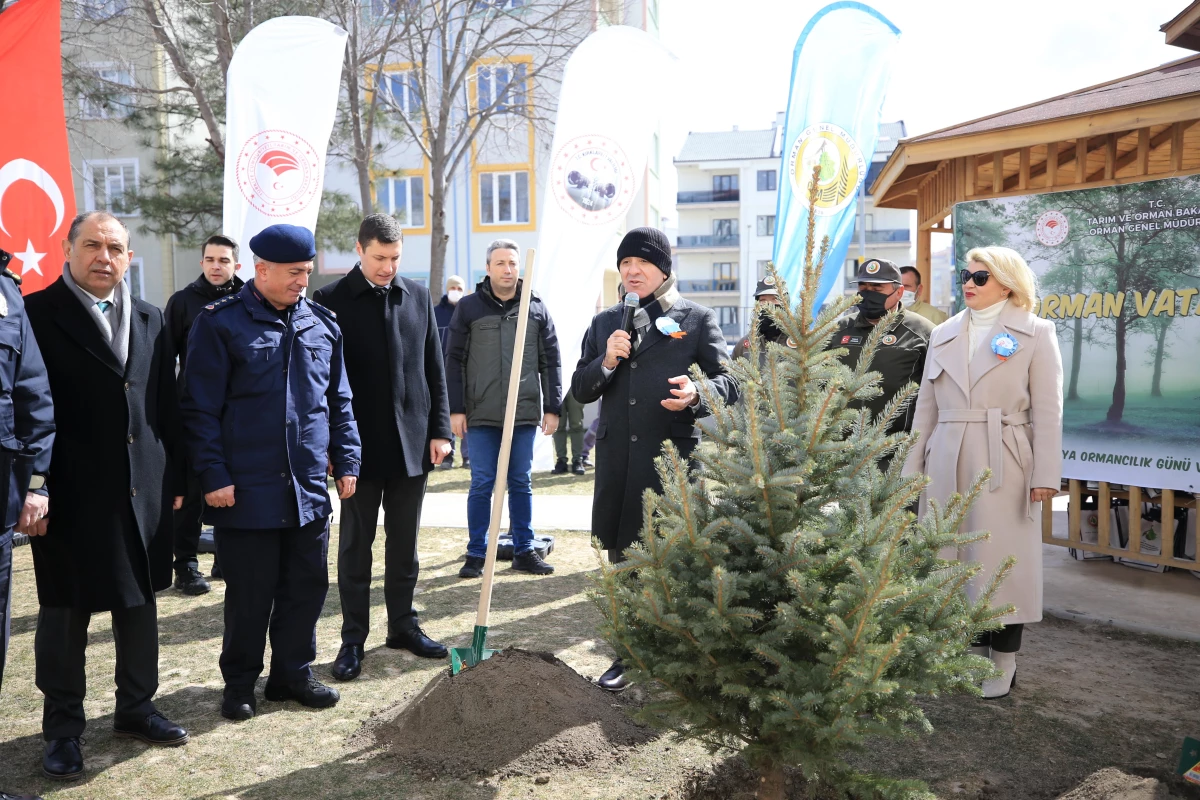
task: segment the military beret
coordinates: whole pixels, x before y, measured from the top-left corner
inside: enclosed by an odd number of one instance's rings
[[[252,252],[261,260],[282,264],[312,261],[317,253],[314,234],[305,227],[286,224],[275,224],[264,229],[250,239],[249,245]]]

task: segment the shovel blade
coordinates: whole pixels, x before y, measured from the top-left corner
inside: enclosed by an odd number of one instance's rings
[[[487,659],[499,651],[494,649],[483,649],[478,655],[472,647],[455,647],[450,651],[452,675],[458,675],[462,670],[476,665],[482,661]]]

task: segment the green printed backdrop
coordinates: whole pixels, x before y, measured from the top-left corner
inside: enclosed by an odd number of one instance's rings
[[[956,264],[966,266],[965,254],[974,246],[1005,245],[1021,253],[1039,277],[1041,301],[1039,315],[1055,322],[1064,365],[1064,477],[1194,492],[1200,483],[1200,175],[1093,189],[960,203],[954,209]]]

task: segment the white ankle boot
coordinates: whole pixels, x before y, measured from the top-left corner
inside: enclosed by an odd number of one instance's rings
[[[1007,696],[1015,684],[1016,666],[1016,653],[1008,653],[992,651],[990,657],[993,662],[1003,673],[1000,677],[983,681],[982,688],[984,699],[997,699]]]

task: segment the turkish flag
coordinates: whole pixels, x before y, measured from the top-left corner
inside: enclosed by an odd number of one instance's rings
[[[61,243],[76,212],[63,100],[60,42],[60,0],[19,0],[0,14],[0,74],[10,78],[0,82],[0,107],[6,110],[0,122],[0,248],[15,255],[8,267],[23,278],[22,291],[27,294],[50,284],[61,274],[63,259]]]

